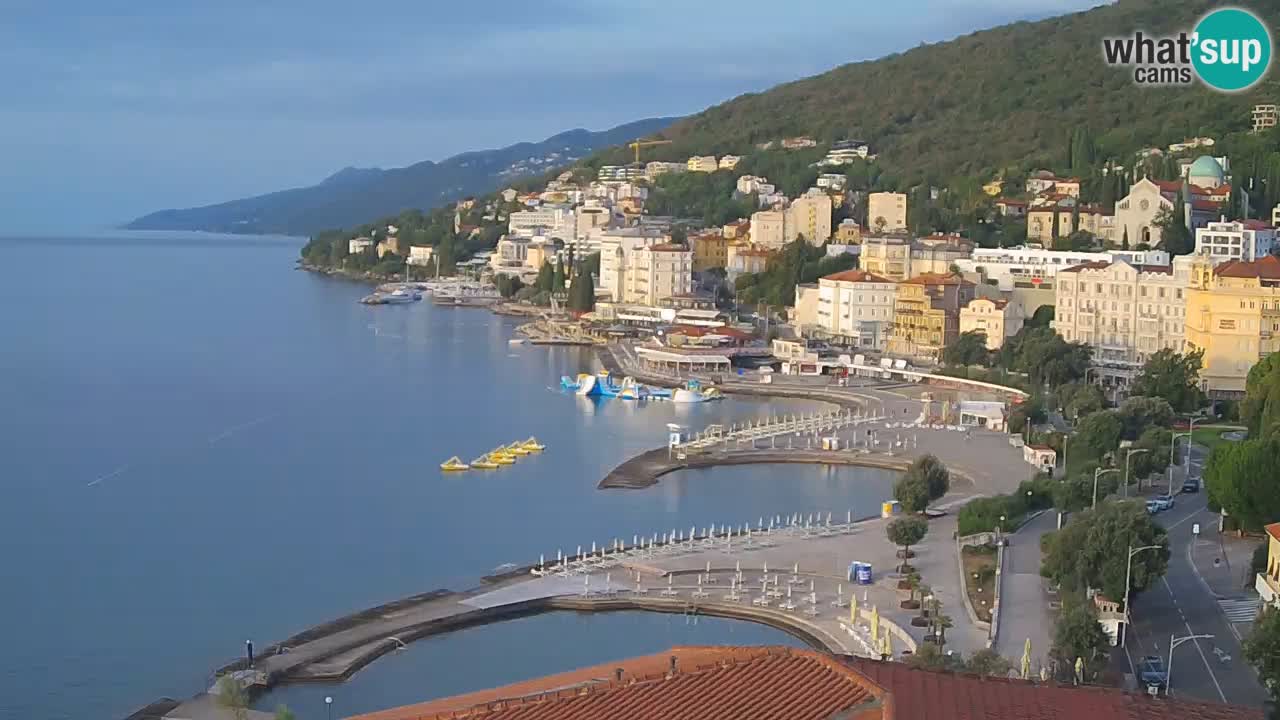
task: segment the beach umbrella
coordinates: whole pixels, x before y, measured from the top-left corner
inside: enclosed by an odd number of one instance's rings
[[[871,628],[871,635],[874,642],[879,636],[879,628],[880,620],[877,606],[873,605],[872,607]]]
[[[1075,664],[1075,676],[1077,684],[1083,684],[1083,677],[1084,665],[1082,657],[1078,657]]]
[[[1031,649],[1031,642],[1029,636],[1024,643],[1024,653],[1021,660],[1021,678],[1024,680],[1030,679]]]
[[[851,595],[850,604],[850,623],[856,627],[858,619],[858,600],[855,593]]]
[[[881,650],[881,654],[886,658],[893,658],[893,648],[892,644],[891,633],[886,630],[883,636],[883,640]]]

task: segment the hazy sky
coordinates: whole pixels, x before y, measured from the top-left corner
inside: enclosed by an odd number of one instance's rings
[[[737,95],[865,59],[1003,23],[1084,9],[1100,0],[902,0],[898,2],[779,0],[552,0],[444,2],[433,0],[75,0],[0,0],[0,233],[102,227],[160,208],[194,206],[315,182],[345,165],[392,167],[546,136],[574,127],[601,129],[644,117],[690,113]]]

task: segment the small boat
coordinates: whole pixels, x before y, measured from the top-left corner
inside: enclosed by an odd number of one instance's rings
[[[518,456],[524,456],[530,454],[531,451],[523,447],[520,442],[515,442],[506,447],[505,451],[510,454]]]
[[[490,459],[490,456],[486,454],[481,456],[470,463],[470,467],[473,469],[496,469],[500,466],[498,463]]]
[[[492,461],[500,465],[511,465],[515,463],[515,457],[505,451],[505,448],[498,448],[488,454],[488,458]]]
[[[513,338],[508,340],[508,344],[511,346],[519,346],[526,345],[530,342],[528,338]]]
[[[463,471],[470,469],[470,465],[461,461],[460,457],[454,456],[439,465],[442,471],[450,472]]]
[[[546,449],[545,445],[538,442],[536,438],[531,436],[521,444],[522,447],[530,452],[540,452]]]

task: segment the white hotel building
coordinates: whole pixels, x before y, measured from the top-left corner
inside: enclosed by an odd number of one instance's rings
[[[1161,250],[1111,250],[1104,252],[1078,252],[1049,250],[1033,247],[1019,246],[1006,248],[975,248],[970,258],[957,259],[953,262],[965,274],[979,275],[995,281],[1001,291],[1011,291],[1019,284],[1023,286],[1052,288],[1054,278],[1060,270],[1088,263],[1123,261],[1134,265],[1153,266],[1169,266],[1170,254]]]
[[[827,337],[842,340],[860,348],[883,351],[892,332],[898,283],[862,270],[849,270],[820,278],[818,285],[818,301],[815,326]]]
[[[1223,221],[1208,223],[1205,227],[1196,229],[1195,254],[1207,256],[1214,265],[1229,261],[1238,261],[1251,262],[1270,255],[1276,243],[1276,228],[1256,219],[1239,222]]]

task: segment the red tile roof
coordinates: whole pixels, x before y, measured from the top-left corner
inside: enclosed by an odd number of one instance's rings
[[[858,282],[891,283],[893,281],[871,273],[866,271],[853,269],[836,273],[822,277],[821,279],[840,282]]]
[[[737,648],[685,647],[654,655],[605,664],[484,691],[358,716],[358,720],[545,720],[623,720],[677,718],[708,720],[759,718],[786,718],[790,720],[824,720],[835,717],[880,720],[887,715],[880,701],[885,692],[861,674],[828,655],[809,650],[782,648]],[[676,658],[676,672],[670,672],[670,658]]]
[[[898,720],[1262,720],[1262,709],[1182,699],[1157,698],[1112,688],[1066,686],[1000,678],[983,678],[973,675],[918,670],[899,662],[885,662],[849,657],[844,662],[887,690],[891,698],[892,718]]]
[[[1217,267],[1214,272],[1216,276],[1239,278],[1253,278],[1269,280],[1280,280],[1280,259],[1272,255],[1268,255],[1258,260],[1250,262],[1236,261],[1227,262]]]
[[[1086,270],[1093,270],[1104,269],[1110,266],[1111,263],[1104,261],[1091,261],[1058,270],[1059,273],[1077,273]]]
[[[1274,229],[1272,225],[1264,221],[1255,219],[1248,219],[1243,221],[1243,224],[1246,229],[1253,230],[1267,230]]]
[[[1280,541],[1280,523],[1273,523],[1266,526],[1265,527],[1266,532],[1273,538]]]

